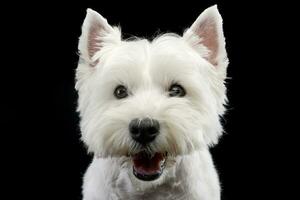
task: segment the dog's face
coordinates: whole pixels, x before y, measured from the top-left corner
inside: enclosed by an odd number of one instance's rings
[[[94,11],[88,10],[82,29],[82,35],[79,42],[80,58],[76,76],[77,80],[76,87],[79,93],[79,101],[78,108],[81,118],[82,138],[91,153],[103,157],[126,157],[134,175],[140,180],[149,181],[157,179],[163,174],[165,167],[170,167],[177,156],[187,154],[216,143],[223,130],[218,119],[224,113],[225,91],[224,80],[226,76],[226,68],[228,63],[225,48],[225,43],[222,30],[222,20],[215,5],[203,12],[192,26],[184,33],[183,37],[173,34],[165,34],[151,41],[138,39],[123,41],[119,29],[111,27],[104,18]]]

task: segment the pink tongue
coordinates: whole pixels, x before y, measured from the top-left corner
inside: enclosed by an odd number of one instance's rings
[[[134,168],[138,173],[146,175],[150,175],[159,173],[161,169],[160,164],[160,163],[164,158],[162,153],[155,153],[155,155],[151,158],[145,153],[143,152],[141,152],[133,156],[133,160]]]

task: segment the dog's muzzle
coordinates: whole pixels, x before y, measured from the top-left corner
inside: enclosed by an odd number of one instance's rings
[[[133,174],[139,179],[145,181],[151,181],[159,178],[163,171],[166,158],[166,154],[162,153],[150,153],[143,150],[142,151],[132,156],[133,166]],[[134,119],[130,122],[129,127],[129,131],[132,139],[141,145],[144,146],[154,141],[156,137],[159,133],[160,125],[158,121],[154,119],[148,118],[142,119]]]

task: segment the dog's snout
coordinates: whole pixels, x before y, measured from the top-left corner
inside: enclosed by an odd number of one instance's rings
[[[132,138],[136,141],[142,144],[146,144],[152,142],[155,138],[158,135],[160,126],[158,121],[154,119],[146,118],[144,119],[134,119],[130,122],[129,126],[129,130]]]

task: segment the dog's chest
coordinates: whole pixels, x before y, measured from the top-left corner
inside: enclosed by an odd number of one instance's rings
[[[188,196],[187,191],[184,186],[180,185],[169,184],[165,184],[160,186],[146,191],[147,192],[137,191],[131,191],[130,195],[128,192],[123,191],[119,191],[120,196],[120,200],[129,200],[127,199],[134,200],[154,200],[152,199],[159,200],[178,200],[189,199]]]

